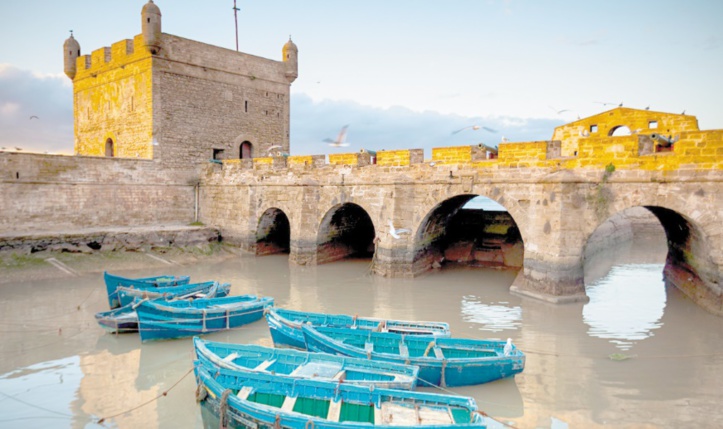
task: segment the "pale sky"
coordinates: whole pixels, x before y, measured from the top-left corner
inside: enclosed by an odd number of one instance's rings
[[[723,129],[723,47],[723,1],[705,0],[556,0],[389,0],[383,1],[237,0],[240,51],[281,61],[281,48],[290,35],[299,49],[299,78],[292,85],[292,154],[335,152],[320,141],[335,136],[341,126],[350,123],[348,138],[358,148],[430,147],[499,142],[503,135],[512,141],[549,139],[557,125],[613,108],[596,102],[622,103],[627,107],[696,115],[701,129]],[[2,1],[0,8],[0,146],[20,144],[40,150],[44,143],[50,151],[72,144],[72,97],[69,80],[63,73],[62,45],[72,28],[84,54],[140,33],[140,11],[146,0],[40,0]],[[233,0],[156,0],[162,12],[163,32],[228,48],[235,49]],[[495,134],[482,130],[451,135],[451,131],[474,123],[498,130]],[[46,120],[43,125],[18,121],[41,112]]]

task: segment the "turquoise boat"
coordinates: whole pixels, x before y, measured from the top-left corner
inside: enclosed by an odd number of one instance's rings
[[[274,302],[273,298],[267,297],[258,297],[254,295],[242,295],[216,298],[189,300],[165,301],[145,301],[140,303],[136,309],[139,321],[139,332],[142,341],[169,339],[200,335],[216,331],[232,329],[262,319],[265,306],[272,306]]]
[[[120,307],[108,311],[96,313],[95,317],[98,324],[108,332],[114,334],[138,332],[138,317],[136,312],[136,308],[142,299],[138,298]],[[180,299],[189,299],[223,297],[227,296],[230,288],[229,284],[220,284],[217,282],[212,282],[211,288],[204,288],[201,293],[191,292],[184,295],[163,294],[155,299],[165,300]],[[119,295],[123,301],[123,290],[126,287],[119,287]],[[162,288],[157,288],[154,292],[158,292]],[[148,298],[143,299],[148,300]]]
[[[274,307],[267,309],[265,315],[274,344],[278,347],[291,347],[304,350],[306,346],[301,326],[305,324],[310,324],[314,326],[335,327],[398,333],[412,335],[448,337],[450,333],[449,324],[442,322],[408,321],[393,320],[345,315],[305,312]]]
[[[289,349],[279,349],[249,344],[235,344],[209,341],[194,337],[194,347],[197,359],[213,373],[218,367],[241,372],[259,372],[294,378],[304,378],[343,382],[361,385],[408,390],[412,390],[416,387],[418,367],[331,355],[324,353],[313,353]]]
[[[138,299],[162,299],[169,300],[174,298],[181,299],[195,298],[216,297],[224,297],[228,295],[231,285],[228,283],[221,283],[214,281],[198,283],[174,286],[163,286],[147,289],[149,288],[139,289],[134,287],[118,286],[117,291],[118,298],[121,307],[129,304]],[[212,289],[215,292],[211,293]]]
[[[415,365],[420,367],[418,385],[423,386],[428,385],[448,387],[480,384],[512,376],[524,370],[525,355],[512,344],[511,339],[506,341],[470,339],[425,337],[339,328],[313,327],[305,324],[302,328],[308,350],[381,361]]]
[[[197,399],[204,410],[221,421],[207,422],[207,427],[308,429],[397,429],[408,427],[431,429],[486,429],[485,419],[479,411],[473,398],[468,397],[360,386],[347,383],[291,378],[268,374],[250,372],[244,373],[222,368],[211,371],[197,361],[195,368],[197,384]]]
[[[183,285],[190,283],[190,276],[177,276],[167,275],[139,278],[128,278],[110,274],[104,271],[104,280],[107,292],[109,305],[111,309],[120,307],[120,303],[117,294],[117,288],[121,286],[134,287],[137,289],[148,289],[158,287]]]

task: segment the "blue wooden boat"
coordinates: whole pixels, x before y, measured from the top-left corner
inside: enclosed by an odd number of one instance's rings
[[[305,350],[306,346],[301,328],[302,324],[310,324],[314,326],[335,327],[398,333],[413,335],[448,337],[450,333],[449,324],[442,322],[408,321],[398,320],[387,320],[376,318],[361,317],[344,315],[306,312],[273,307],[268,309],[265,314],[274,345],[278,347],[292,347]]]
[[[249,344],[235,344],[209,341],[194,337],[194,346],[197,359],[213,373],[217,368],[224,368],[241,372],[259,372],[294,378],[303,378],[345,382],[354,384],[408,390],[413,390],[416,386],[418,367],[339,356],[322,353],[314,353],[289,349],[279,349]]]
[[[297,379],[261,373],[243,373],[221,368],[212,373],[205,367],[197,363],[195,369],[197,384],[197,398],[203,408],[220,419],[220,427],[273,428],[294,429],[397,429],[407,427],[431,429],[471,429],[486,428],[485,419],[479,411],[473,398],[468,397],[369,387],[350,384],[317,380]]]
[[[183,299],[190,298],[219,297],[227,296],[230,291],[230,283],[221,283],[214,281],[207,282],[197,283],[174,286],[161,286],[153,288],[138,289],[134,287],[121,286],[117,288],[118,299],[121,306],[125,306],[131,303],[136,299],[157,299],[161,298],[167,300],[175,298]],[[214,292],[209,297],[208,295],[213,288]]]
[[[137,289],[146,289],[167,286],[174,286],[186,284],[190,282],[190,276],[177,276],[165,275],[152,277],[138,278],[128,278],[115,275],[104,272],[104,280],[106,287],[108,297],[108,301],[111,309],[121,306],[117,294],[117,289],[119,286],[134,287]]]
[[[261,318],[265,307],[273,305],[273,298],[267,297],[258,297],[254,295],[243,295],[218,298],[169,301],[143,301],[136,309],[139,320],[139,332],[142,341],[178,338],[202,334],[222,330],[232,329],[252,322]]]
[[[96,313],[95,317],[98,324],[104,329],[110,333],[118,334],[123,333],[138,332],[138,317],[136,311],[136,307],[142,299],[148,300],[149,298],[138,298],[134,301],[129,302],[121,307],[108,311]],[[217,282],[209,282],[212,283],[210,288],[203,288],[200,292],[192,291],[182,295],[175,295],[167,293],[155,298],[163,300],[180,299],[189,299],[223,297],[227,296],[230,288],[230,284],[220,284]],[[119,295],[123,302],[125,287],[119,287]],[[157,288],[154,292],[158,292],[161,288]],[[132,289],[134,292],[139,290]]]
[[[525,355],[512,344],[511,340],[506,341],[451,338],[435,338],[355,330],[344,328],[313,327],[305,324],[302,328],[308,350],[375,360],[416,365],[420,367],[418,385],[433,385],[447,387],[479,384],[515,375],[524,369]]]

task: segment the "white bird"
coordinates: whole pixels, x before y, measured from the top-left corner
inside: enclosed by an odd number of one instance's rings
[[[349,146],[349,143],[346,142],[347,129],[349,125],[346,125],[341,128],[341,130],[335,141],[330,138],[327,138],[322,141],[329,143],[330,146],[335,147],[342,147]]]
[[[572,110],[566,109],[557,109],[552,106],[547,106],[551,109],[557,113],[558,115],[565,112],[569,112]]]
[[[606,102],[595,101],[594,103],[598,104],[602,104],[603,106],[612,105],[618,105],[618,107],[622,107],[623,106],[623,102],[621,101],[620,103]]]
[[[282,149],[282,146],[280,145],[274,145],[268,148],[268,154],[271,155],[274,149]]]
[[[391,236],[396,239],[400,239],[401,238],[400,234],[408,234],[411,232],[409,229],[403,228],[398,229],[394,227],[393,221],[389,220],[389,227],[390,227],[389,231]]]
[[[482,129],[489,132],[494,133],[498,132],[497,131],[491,128],[483,126],[477,125],[471,125],[458,130],[452,132],[453,135],[458,133],[467,129],[477,130]]]
[[[19,147],[15,147],[15,150],[20,151],[24,150],[23,149]]]
[[[501,141],[502,142],[504,143],[509,142],[509,139],[504,136],[502,136]]]
[[[505,356],[509,356],[511,354],[512,350],[513,347],[511,338],[508,338],[503,350]]]
[[[39,119],[39,117],[34,115],[32,117],[31,115],[29,119],[31,120],[34,119]]]
[[[582,129],[579,133],[580,136],[583,137],[588,137],[590,134],[588,130],[586,129]]]

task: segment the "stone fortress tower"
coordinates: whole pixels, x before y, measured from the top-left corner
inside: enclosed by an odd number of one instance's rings
[[[272,152],[289,152],[290,85],[298,77],[298,49],[290,39],[283,47],[283,61],[275,61],[163,33],[161,29],[161,10],[150,0],[141,10],[141,34],[94,51],[89,55],[81,55],[80,45],[72,34],[64,43],[64,71],[73,82],[75,134],[75,154],[80,155],[148,159],[159,161],[168,167],[187,167],[214,159],[243,159],[268,155],[272,146],[282,146]]]

